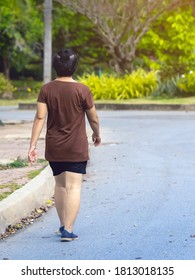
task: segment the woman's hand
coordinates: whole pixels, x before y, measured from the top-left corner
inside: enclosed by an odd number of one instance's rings
[[[94,133],[92,136],[92,140],[94,144],[94,146],[99,146],[101,143],[101,138],[100,137],[95,135]]]
[[[37,160],[37,150],[35,146],[31,146],[28,153],[28,160],[30,164],[32,164],[36,162]]]

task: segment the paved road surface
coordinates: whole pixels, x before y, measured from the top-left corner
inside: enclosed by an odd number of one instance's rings
[[[33,121],[35,113],[35,111],[33,110],[18,110],[18,106],[0,106],[0,120],[4,122],[5,120],[5,122],[26,121]]]
[[[121,111],[99,111],[103,142],[100,148],[90,147],[91,160],[88,167],[88,173],[83,184],[81,209],[75,225],[75,233],[79,233],[79,240],[69,243],[59,242],[59,237],[55,232],[58,228],[58,222],[55,208],[50,209],[48,213],[33,224],[4,240],[0,242],[0,259],[6,258],[16,260],[52,260],[56,259],[97,260],[139,259],[148,260],[195,260],[195,239],[189,236],[195,233],[195,151],[195,112],[177,112]]]

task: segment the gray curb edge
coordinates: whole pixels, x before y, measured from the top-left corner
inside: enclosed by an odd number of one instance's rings
[[[139,104],[117,103],[119,104],[113,103],[95,103],[96,109],[101,110],[142,110],[161,111],[169,111],[173,110],[182,111],[195,111],[195,104]],[[36,103],[19,103],[18,105],[18,109],[21,110],[35,110],[36,108]]]
[[[54,193],[54,179],[53,175],[49,166],[47,166],[41,173],[21,188],[17,190],[6,198],[0,202],[0,234],[4,233],[9,225],[13,225],[19,222],[22,218],[26,218],[33,210],[39,208],[45,204],[49,198],[50,200]]]

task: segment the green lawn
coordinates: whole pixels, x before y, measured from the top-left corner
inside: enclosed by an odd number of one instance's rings
[[[195,97],[188,97],[186,98],[182,98],[158,99],[148,99],[150,98],[142,99],[138,99],[120,100],[99,100],[95,102],[98,103],[119,103],[136,104],[195,104]]]
[[[195,97],[186,97],[186,98],[160,99],[148,99],[150,98],[142,99],[138,99],[120,100],[98,100],[94,102],[99,103],[119,103],[138,104],[195,104]],[[6,100],[0,99],[0,106],[14,106],[19,104],[17,103],[32,103],[36,102],[36,101],[35,97],[34,99],[24,99]]]
[[[8,100],[0,99],[0,106],[17,106],[19,102],[20,103],[32,103],[36,102],[36,99],[18,99]]]

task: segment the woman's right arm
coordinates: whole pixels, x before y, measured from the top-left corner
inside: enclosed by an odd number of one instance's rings
[[[41,132],[47,116],[47,105],[44,103],[37,102],[37,111],[34,120],[31,135],[30,146],[28,154],[28,159],[31,164],[35,162],[37,158],[36,144]]]

